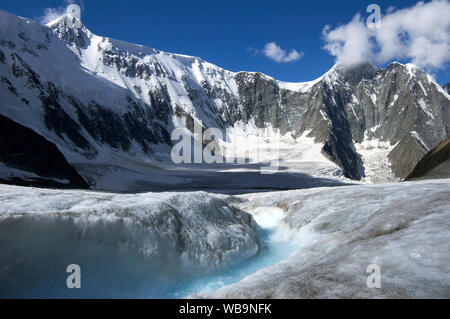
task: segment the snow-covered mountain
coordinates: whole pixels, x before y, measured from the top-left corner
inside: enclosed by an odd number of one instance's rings
[[[426,73],[413,65],[394,63],[382,70],[368,63],[349,68],[337,65],[319,79],[303,83],[285,83],[259,73],[227,71],[196,57],[168,53],[95,35],[73,16],[67,15],[45,26],[35,21],[22,18],[0,11],[0,114],[40,135],[55,145],[64,157],[93,188],[115,190],[150,189],[156,185],[191,185],[200,174],[200,168],[176,166],[170,161],[171,132],[185,124],[193,132],[194,123],[202,123],[203,128],[232,128],[227,139],[228,144],[238,144],[236,135],[252,135],[257,128],[268,127],[280,131],[270,143],[282,145],[282,165],[289,172],[325,177],[340,174],[352,179],[386,180],[406,177],[425,154],[450,135],[450,95]],[[17,166],[10,164],[1,171],[3,180],[11,179]],[[232,177],[219,180],[228,182]]]

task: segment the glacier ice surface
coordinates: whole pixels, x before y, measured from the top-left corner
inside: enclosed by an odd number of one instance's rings
[[[112,297],[179,298],[187,297],[224,298],[450,298],[449,262],[450,180],[443,180],[320,188],[233,196],[208,194],[203,192],[177,193],[115,194],[87,191],[47,190],[0,185],[0,297]],[[82,271],[82,289],[67,290],[65,267],[73,263],[80,264]],[[381,270],[381,289],[367,288],[367,265],[378,264]]]
[[[172,193],[116,194],[82,191],[49,190],[0,185],[0,297],[161,297],[174,281],[198,276],[241,262],[259,253],[260,229],[249,214],[229,205],[219,198],[205,193]],[[82,288],[70,290],[66,287],[66,267],[70,264],[79,264],[82,272]]]
[[[283,217],[278,228],[280,238],[294,241],[297,246],[295,252],[276,265],[262,269],[236,283],[209,294],[194,294],[190,297],[221,298],[450,298],[450,277],[449,273],[450,257],[450,179],[445,180],[353,186],[292,191],[273,193],[269,197],[262,193],[241,196],[245,201],[239,206],[249,212],[259,212],[269,207],[282,211]],[[381,289],[371,289],[367,287],[367,267],[372,264],[379,264],[381,272]]]

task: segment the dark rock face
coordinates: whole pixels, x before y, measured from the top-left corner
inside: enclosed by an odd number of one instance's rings
[[[280,127],[283,125],[283,121],[280,117],[280,106],[278,102],[279,89],[273,82],[268,81],[259,74],[251,75],[239,73],[236,78],[239,88],[239,96],[243,111],[236,119],[242,120],[247,123],[253,116],[255,118],[255,122],[258,127],[264,127],[264,123],[269,123],[276,127]]]
[[[410,173],[426,152],[427,151],[412,135],[406,135],[400,142],[392,151],[388,156],[391,163],[391,169],[396,172],[396,176],[402,178]]]
[[[3,182],[22,185],[44,187],[73,188],[87,188],[89,187],[82,177],[79,175],[67,161],[55,145],[33,131],[5,117],[0,115],[0,162],[11,168],[33,173],[39,176],[38,178],[23,180],[17,177],[9,180],[1,180]],[[66,184],[57,180],[67,180]]]
[[[450,135],[450,116],[449,112],[450,102],[446,97],[441,94],[436,86],[430,82],[426,73],[417,68],[410,69],[410,66],[393,63],[384,70],[378,69],[364,65],[348,70],[338,70],[338,78],[337,85],[333,85],[333,90],[328,93],[336,103],[334,109],[341,110],[343,115],[341,122],[333,118],[331,114],[327,112],[333,123],[341,123],[336,126],[344,133],[348,124],[350,128],[350,134],[343,134],[347,139],[351,136],[355,143],[360,143],[366,138],[374,138],[384,141],[388,141],[392,145],[396,145],[389,155],[392,170],[397,178],[405,178],[411,171],[419,159],[430,149],[434,147]],[[340,142],[345,141],[341,137]]]
[[[66,16],[62,18],[62,23],[60,23],[53,28],[54,31],[62,41],[71,46],[75,47],[79,50],[86,48],[90,42],[89,38],[85,36],[85,32],[87,31],[83,25],[74,17]]]
[[[447,84],[443,86],[444,90],[446,90],[447,93],[450,94],[450,82],[448,83]]]
[[[295,131],[298,136],[309,131],[309,136],[314,137],[317,142],[324,143],[323,153],[332,161],[341,167],[347,177],[357,180],[364,176],[364,167],[360,156],[355,149],[355,143],[360,143],[365,139],[378,139],[396,146],[389,155],[392,170],[395,176],[402,179],[406,177],[426,152],[437,145],[450,135],[450,102],[430,81],[427,74],[421,70],[408,65],[393,63],[383,70],[365,63],[348,69],[338,65],[319,82],[305,93],[291,92],[278,88],[274,82],[258,75],[243,73],[238,74],[237,80],[240,90],[240,99],[244,107],[244,113],[233,118],[245,120],[254,117],[258,126],[263,127],[264,123],[270,123],[284,132]]]
[[[81,133],[81,129],[80,125],[67,114],[59,102],[59,91],[52,82],[47,82],[46,87],[41,91],[40,98],[43,111],[45,125],[49,130],[53,130],[59,137],[67,136],[78,148],[85,150],[92,150],[92,149],[85,137]]]
[[[241,120],[247,121],[254,117],[257,127],[264,127],[265,123],[269,123],[274,127],[280,129],[281,133],[294,131],[298,137],[308,131],[310,137],[314,137],[317,142],[324,143],[323,154],[342,168],[346,177],[357,180],[363,176],[362,161],[352,145],[352,137],[349,125],[345,115],[342,111],[343,105],[339,92],[334,91],[333,87],[322,81],[312,88],[309,92],[303,93],[280,89],[274,82],[259,74],[251,74],[242,72],[237,75],[237,82],[240,89],[239,93],[244,112],[241,117],[235,116]]]
[[[408,176],[405,180],[411,180],[421,178],[425,178],[429,177],[432,178],[436,177],[441,178],[450,178],[450,137],[449,137],[428,153],[421,159]],[[434,171],[438,174],[429,174]],[[438,171],[435,170],[439,167]]]

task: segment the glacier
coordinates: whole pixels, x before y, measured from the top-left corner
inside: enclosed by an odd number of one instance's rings
[[[450,298],[449,251],[450,179],[413,182],[325,187],[291,191],[232,195],[209,194],[204,192],[119,194],[92,191],[39,189],[0,185],[0,297],[129,298],[440,298]],[[82,271],[82,289],[67,290],[65,267],[70,264],[80,264]],[[369,289],[366,285],[366,267],[375,263],[381,267],[381,289]]]
[[[281,221],[277,231],[279,239],[296,242],[296,251],[276,265],[262,269],[234,284],[224,287],[213,293],[194,294],[190,297],[215,298],[273,298],[277,299],[322,298],[450,298],[450,276],[449,272],[450,258],[450,179],[415,182],[393,183],[279,192],[266,197],[262,194],[252,194],[241,196],[239,207],[255,215],[267,210],[277,211],[279,215],[271,218]],[[367,267],[374,264],[381,268],[381,289],[371,289],[367,287]]]
[[[74,191],[46,190],[0,185],[0,297],[142,297],[162,297],[166,288],[178,280],[196,276],[237,264],[257,254],[260,249],[260,229],[249,214],[227,204],[220,198],[204,193],[169,193],[117,194]],[[71,264],[79,264],[84,275],[81,290],[70,291],[65,284],[65,268]]]

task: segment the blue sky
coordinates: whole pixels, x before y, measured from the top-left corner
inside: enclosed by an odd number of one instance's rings
[[[377,3],[384,14],[389,7],[402,8],[414,6],[418,1],[398,0],[383,1],[379,0],[362,1],[350,0],[331,1],[259,0],[229,0],[225,1],[211,0],[188,0],[140,1],[136,0],[118,1],[83,0],[76,2],[82,6],[82,22],[95,34],[141,44],[169,52],[198,56],[223,68],[234,71],[259,71],[280,80],[296,82],[315,79],[331,68],[335,60],[323,47],[325,43],[321,32],[327,24],[333,28],[351,21],[355,14],[360,13],[364,20],[370,15],[365,10],[370,3]],[[0,0],[0,8],[18,15],[39,20],[44,14],[44,8],[56,8],[66,6],[65,1],[53,0],[27,1],[19,0]],[[271,60],[262,53],[266,43],[274,42],[288,53],[295,49],[302,58],[296,61],[281,63]],[[450,82],[448,67],[439,71],[435,70],[431,71],[440,83]]]

